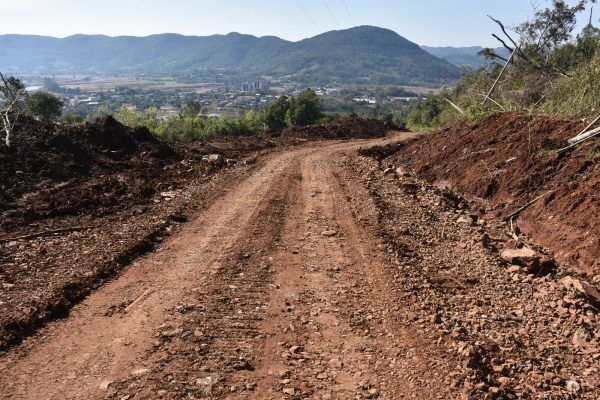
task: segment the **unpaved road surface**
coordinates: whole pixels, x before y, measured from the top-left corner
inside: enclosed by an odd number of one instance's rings
[[[0,358],[0,393],[3,399],[158,399],[162,398],[267,399],[451,399],[475,393],[471,398],[495,398],[505,385],[508,399],[515,393],[532,393],[539,388],[514,382],[503,347],[482,355],[480,337],[513,329],[519,318],[502,319],[525,297],[531,301],[518,316],[546,302],[542,295],[531,297],[533,284],[547,284],[522,275],[524,289],[513,293],[508,285],[517,284],[519,270],[507,275],[494,254],[476,242],[483,228],[455,221],[462,211],[445,209],[436,193],[411,182],[398,186],[375,168],[374,161],[355,161],[357,148],[407,138],[408,133],[385,139],[318,144],[273,153],[260,162],[250,175],[223,189],[222,195],[152,253],[137,260],[119,276],[99,289],[72,310],[69,317],[51,323]],[[555,384],[566,395],[594,391],[594,378],[566,387],[571,376],[563,377],[560,370],[546,382],[545,370],[528,371],[526,365],[513,374],[538,374],[551,394]],[[533,332],[521,332],[519,349],[530,349],[525,336],[531,333],[545,340],[553,331],[544,330],[559,318],[526,328]],[[592,349],[588,365],[563,356],[573,375],[595,368]],[[581,308],[564,316],[576,325],[583,316],[593,325],[598,319]],[[480,302],[481,287],[493,291],[500,281],[507,286]],[[390,214],[391,228],[378,225],[386,212]],[[385,190],[399,190],[386,204]],[[553,296],[560,283],[543,289]],[[457,269],[457,264],[470,266],[465,271]],[[560,365],[559,358],[552,360],[553,367]],[[381,181],[374,186],[372,173]],[[392,236],[403,239],[393,244]],[[468,321],[457,322],[462,314]]]

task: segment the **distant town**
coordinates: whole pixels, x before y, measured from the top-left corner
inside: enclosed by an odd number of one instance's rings
[[[64,103],[63,115],[74,114],[83,117],[92,115],[100,108],[109,111],[116,111],[122,108],[139,112],[154,108],[160,118],[167,118],[178,114],[187,104],[195,103],[200,105],[202,115],[211,118],[218,118],[237,115],[250,111],[259,111],[281,95],[294,96],[306,89],[307,84],[272,82],[265,80],[223,83],[219,82],[209,82],[191,83],[175,78],[150,78],[142,76],[117,76],[111,77],[73,76],[37,77],[24,77],[29,91],[44,90],[61,97]],[[428,88],[392,86],[340,85],[335,84],[325,87],[310,87],[320,98],[327,113],[341,113],[354,112],[361,115],[378,116],[393,114],[399,117],[405,116],[411,106],[431,95],[437,94],[439,90]]]

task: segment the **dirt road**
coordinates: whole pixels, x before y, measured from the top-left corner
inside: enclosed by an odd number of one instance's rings
[[[411,280],[400,282],[389,272],[403,262],[373,225],[381,216],[367,179],[347,166],[358,147],[404,139],[399,135],[393,139],[328,143],[303,147],[271,154],[246,178],[233,185],[153,253],[143,257],[72,310],[68,318],[54,322],[0,358],[0,393],[4,399],[144,399],[169,398],[262,399],[308,398],[315,399],[441,399],[460,398],[464,377],[453,376],[467,367],[455,354],[450,357],[447,342],[465,335],[446,327],[439,328],[446,334],[431,335],[426,327],[440,324],[438,313],[430,311],[431,302],[411,303],[407,293],[414,292]],[[414,231],[429,226],[427,202],[404,211],[404,222],[414,217]],[[480,257],[477,263],[497,268],[493,257],[446,240],[442,246]],[[419,240],[424,253],[411,255],[416,267],[423,268],[438,248],[430,241]],[[466,290],[473,282],[451,277],[443,291]],[[448,222],[446,235],[473,235],[473,231]],[[463,347],[466,358],[473,356]],[[405,203],[415,196],[409,193]]]

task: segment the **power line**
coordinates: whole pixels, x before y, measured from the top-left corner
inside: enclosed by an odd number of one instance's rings
[[[321,29],[319,26],[307,11],[302,5],[299,0],[296,0],[296,2],[305,14],[310,20],[317,29],[319,31],[321,31]]]
[[[353,24],[353,26],[357,26],[356,21],[354,19],[349,7],[348,6],[345,0],[342,0],[342,1],[351,20]]]
[[[335,16],[328,4],[326,0],[323,0],[323,2],[328,10],[333,19],[338,27],[341,29],[343,29],[342,28]]]

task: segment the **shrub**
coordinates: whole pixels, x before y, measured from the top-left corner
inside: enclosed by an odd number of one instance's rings
[[[287,126],[286,119],[286,115],[291,106],[290,99],[286,96],[280,96],[276,101],[269,104],[261,113],[261,117],[266,127],[270,131],[274,131],[283,129]]]
[[[63,102],[61,99],[47,92],[42,91],[38,91],[28,96],[25,102],[25,109],[27,114],[39,120],[47,122],[55,121],[62,115]]]
[[[290,107],[286,113],[286,121],[288,126],[302,126],[315,123],[324,116],[322,106],[315,92],[310,89],[306,90],[290,100]]]

